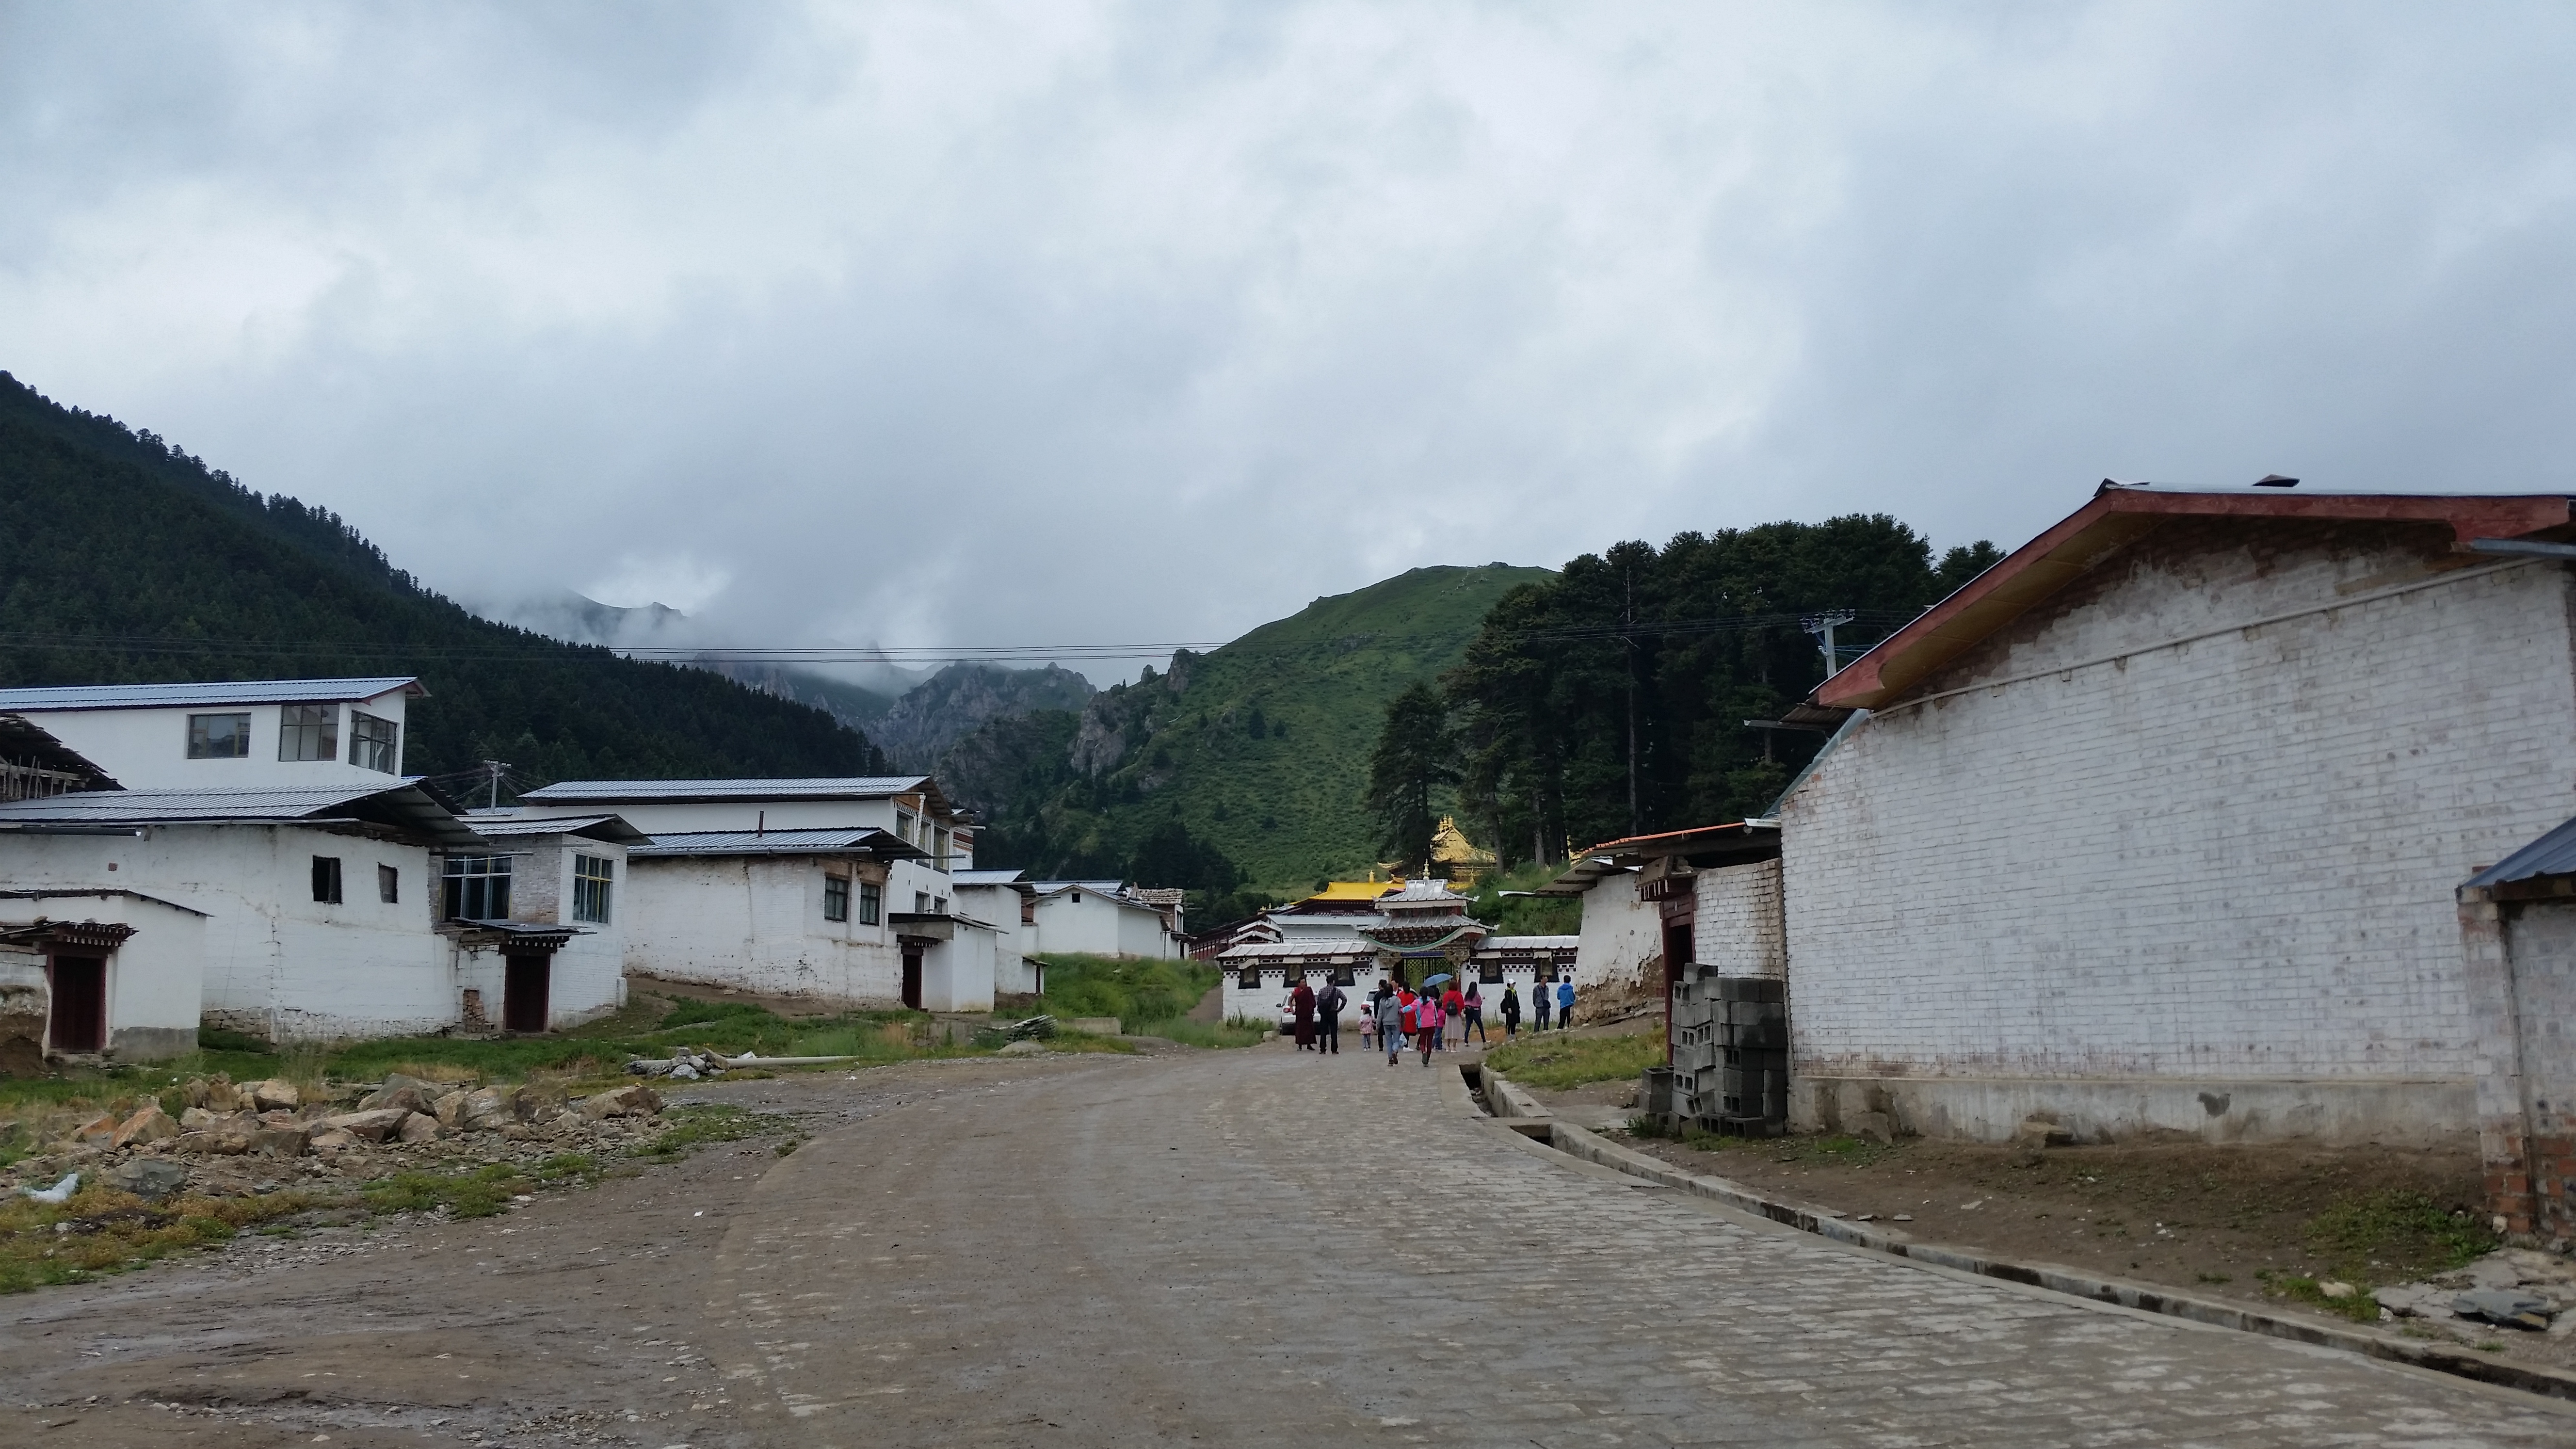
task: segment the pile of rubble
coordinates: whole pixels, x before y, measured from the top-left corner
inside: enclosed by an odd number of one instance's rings
[[[679,1047],[670,1060],[641,1059],[628,1062],[628,1071],[634,1075],[668,1077],[680,1080],[695,1080],[721,1077],[729,1069],[742,1064],[703,1049]]]
[[[2403,1318],[2490,1324],[2560,1334],[2576,1332],[2576,1278],[2576,1261],[2532,1249],[2509,1248],[2484,1256],[2454,1273],[2437,1275],[2423,1282],[2379,1287],[2372,1292],[2384,1319]],[[2319,1285],[2330,1298],[2348,1296],[2351,1288],[2338,1282]]]
[[[217,1197],[275,1189],[280,1175],[370,1177],[418,1164],[416,1160],[459,1156],[491,1161],[607,1146],[648,1136],[657,1128],[662,1101],[649,1085],[631,1084],[576,1100],[551,1085],[487,1086],[429,1082],[398,1074],[377,1085],[310,1094],[282,1078],[237,1085],[220,1076],[186,1083],[186,1106],[175,1120],[154,1100],[124,1118],[104,1114],[79,1126],[56,1149],[18,1164],[11,1176],[28,1182],[68,1171],[103,1174],[111,1184],[154,1199],[184,1188]]]

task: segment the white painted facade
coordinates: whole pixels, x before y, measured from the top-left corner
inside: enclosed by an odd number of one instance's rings
[[[1662,925],[1657,903],[1638,899],[1639,871],[1629,867],[1604,874],[1582,895],[1578,953],[1574,979],[1579,991],[1609,983],[1633,981],[1649,962],[1659,961],[1663,954]]]
[[[384,786],[401,777],[408,700],[423,691],[410,679],[251,681],[228,684],[0,690],[0,711],[28,719],[98,766],[127,789]],[[191,759],[191,719],[200,716],[247,719],[246,754]],[[287,710],[307,707],[326,712],[329,757],[316,759],[283,759],[321,741],[300,735],[289,740],[283,726]],[[392,768],[380,771],[362,763],[358,717],[362,715],[393,727]]]
[[[1035,956],[1034,889],[1021,880],[1018,870],[962,871],[952,873],[954,909],[958,914],[994,927],[994,989],[997,994],[1037,994],[1043,991],[1043,968]]]
[[[2165,1129],[2222,1140],[2294,1136],[2396,1143],[2438,1141],[2470,1128],[2475,1049],[2452,888],[2576,810],[2576,676],[2569,576],[2556,564],[2517,561],[2435,574],[2450,541],[2390,527],[2238,520],[2175,523],[2121,550],[1854,726],[1783,803],[1783,876],[1794,1045],[1792,1113],[1809,1127],[1875,1109],[1922,1133],[2001,1139],[2031,1110],[2052,1110],[2086,1137]]]
[[[1782,979],[1787,975],[1787,947],[1781,888],[1781,865],[1777,858],[1740,865],[1702,870],[1694,878],[1693,960],[1696,964],[1715,967],[1722,976]]]
[[[1036,893],[1033,954],[1079,954],[1156,959],[1176,958],[1182,954],[1180,939],[1169,929],[1163,912],[1120,894],[1120,882],[1035,882]]]
[[[460,1000],[467,991],[489,1024],[504,1024],[510,956],[546,959],[546,1030],[568,1029],[613,1013],[625,1002],[626,918],[631,907],[629,842],[644,838],[619,817],[565,820],[566,830],[548,830],[544,819],[506,810],[469,813],[465,822],[492,841],[493,852],[511,861],[510,923],[515,927],[552,928],[573,932],[549,952],[529,945],[545,931],[481,931],[451,920],[441,929],[451,942]],[[583,871],[605,872],[606,920],[595,919],[598,893],[580,889]],[[439,914],[447,914],[443,890]]]
[[[0,831],[0,883],[17,890],[120,885],[203,912],[201,1016],[205,1024],[281,1040],[401,1035],[436,1031],[455,1023],[460,1002],[447,944],[434,931],[433,855],[426,847],[303,825],[212,824],[147,826],[141,835],[64,835]],[[312,870],[316,856],[340,860],[344,900],[336,904],[313,901]],[[380,900],[377,867],[394,870],[399,900]]]
[[[130,926],[132,934],[111,948],[39,945],[23,958],[36,973],[34,987],[46,988],[45,972],[52,954],[103,959],[106,1058],[119,1061],[155,1061],[183,1055],[196,1049],[202,991],[207,917],[201,911],[126,888],[35,888],[0,890],[0,936],[15,935],[41,921]],[[47,1036],[40,1047],[48,1057],[62,1053],[66,1045]]]
[[[1000,931],[980,921],[956,919],[953,899],[941,896],[948,918],[899,921],[879,894],[871,921],[865,889],[883,892],[890,876],[911,880],[886,864],[857,856],[741,853],[666,856],[630,855],[625,930],[628,971],[773,995],[880,1008],[904,1005],[904,935],[921,942],[920,1008],[936,1012],[991,1009]],[[830,880],[850,881],[846,920],[830,919]]]

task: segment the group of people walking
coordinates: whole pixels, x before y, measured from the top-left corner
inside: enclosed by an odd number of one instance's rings
[[[1370,1049],[1373,1037],[1393,1066],[1410,1041],[1427,1067],[1433,1054],[1446,1049],[1451,1028],[1462,1046],[1472,1033],[1479,1042],[1491,1043],[1484,1022],[1485,1001],[1477,982],[1428,984],[1419,992],[1384,979],[1360,1007],[1359,1028],[1363,1050]],[[1300,979],[1283,1006],[1283,1029],[1293,1032],[1298,1049],[1338,1055],[1341,1015],[1352,1004],[1346,991],[1330,981],[1319,991]],[[1577,994],[1571,980],[1534,983],[1530,998],[1533,1031],[1547,1030],[1552,1010],[1559,1030],[1570,1027]],[[1506,984],[1498,1003],[1507,1041],[1516,1038],[1524,1008],[1515,984]]]

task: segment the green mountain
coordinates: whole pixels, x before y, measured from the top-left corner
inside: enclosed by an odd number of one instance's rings
[[[1550,569],[1495,565],[1420,568],[1351,593],[1323,599],[1203,656],[1180,653],[1169,671],[1101,692],[1081,712],[1043,711],[989,724],[952,747],[939,763],[942,788],[987,813],[992,822],[978,843],[978,864],[1014,864],[1050,875],[1153,875],[1153,882],[1222,891],[1234,882],[1188,877],[1211,845],[1262,889],[1304,893],[1318,877],[1355,875],[1375,865],[1377,832],[1360,799],[1387,700],[1459,663],[1489,610],[1513,588],[1554,578]]]
[[[384,674],[419,675],[431,696],[412,711],[406,767],[435,776],[497,757],[529,778],[879,774],[884,758],[865,736],[818,709],[762,693],[703,669],[637,661],[478,618],[403,573],[337,516],[281,496],[262,497],[152,434],[54,403],[0,372],[0,686]]]

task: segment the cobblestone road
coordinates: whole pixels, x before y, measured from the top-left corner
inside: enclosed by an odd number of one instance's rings
[[[1434,1072],[1353,1053],[1326,1060],[1272,1049],[1125,1062],[979,1088],[864,1121],[809,1145],[770,1174],[727,1232],[707,1283],[715,1354],[735,1428],[694,1441],[787,1444],[1441,1443],[1547,1445],[2564,1445],[2576,1443],[2576,1416],[2522,1397],[2332,1352],[2097,1309],[1841,1249],[1802,1234],[1725,1219],[1675,1194],[1574,1171],[1445,1106]]]

